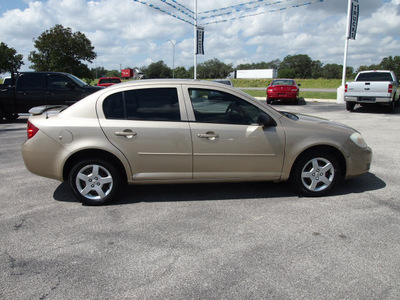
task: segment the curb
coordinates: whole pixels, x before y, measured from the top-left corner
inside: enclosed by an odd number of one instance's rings
[[[309,102],[320,103],[318,102],[333,103],[337,103],[337,99],[325,99],[309,98],[301,98],[299,99],[304,99],[304,101]],[[264,97],[254,97],[258,100],[262,100],[261,101],[263,100],[266,101],[266,98]]]

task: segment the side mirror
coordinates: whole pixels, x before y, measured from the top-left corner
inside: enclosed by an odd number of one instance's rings
[[[274,119],[269,116],[269,115],[262,111],[261,111],[258,117],[258,118],[257,122],[264,127],[276,127],[277,125],[277,124]]]

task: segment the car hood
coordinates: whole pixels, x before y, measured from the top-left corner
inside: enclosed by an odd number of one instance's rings
[[[311,125],[315,126],[317,122],[320,127],[324,127],[328,130],[337,130],[348,131],[349,133],[350,134],[356,131],[356,130],[351,127],[339,122],[337,122],[326,119],[320,117],[302,114],[297,113],[281,112],[282,113],[287,117],[292,120],[296,122],[300,122],[305,125]]]

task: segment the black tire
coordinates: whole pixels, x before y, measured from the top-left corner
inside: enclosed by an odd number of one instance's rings
[[[119,169],[110,163],[100,159],[89,159],[78,162],[71,170],[68,177],[70,187],[77,198],[84,204],[93,206],[102,205],[111,201],[116,197],[124,185]]]
[[[395,101],[391,101],[388,107],[388,111],[389,113],[393,113],[395,109]]]
[[[325,151],[322,152],[315,151],[309,152],[301,156],[296,162],[292,170],[290,180],[295,189],[304,195],[314,197],[322,196],[329,192],[342,178],[340,165],[336,156]]]
[[[272,104],[272,101],[268,99],[267,100],[267,104]]]
[[[3,121],[4,115],[3,111],[0,107],[0,123]]]
[[[352,112],[355,106],[355,103],[353,102],[346,102],[346,109],[351,112],[351,110]]]

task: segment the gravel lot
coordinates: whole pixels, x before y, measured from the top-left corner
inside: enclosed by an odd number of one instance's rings
[[[276,105],[274,108],[315,115],[342,122],[359,130],[373,150],[374,155],[371,172],[360,177],[346,181],[328,197],[316,198],[298,197],[286,183],[201,184],[195,185],[137,186],[129,187],[116,204],[100,207],[88,207],[77,203],[65,184],[30,174],[23,165],[20,148],[25,138],[26,119],[0,124],[0,196],[0,299],[364,299],[400,299],[400,206],[399,191],[400,169],[400,111],[390,114],[383,109],[357,108],[352,114],[346,111],[343,104],[302,102],[302,105]]]

